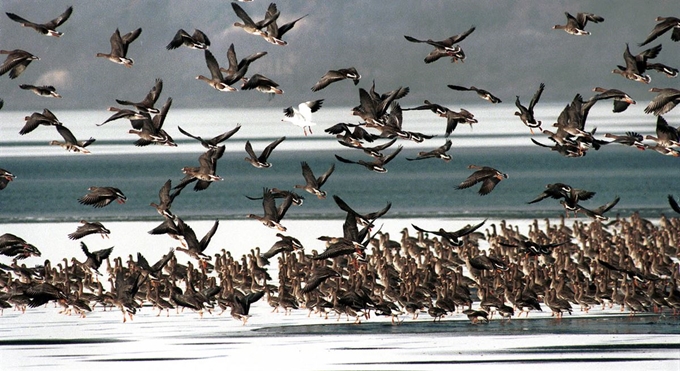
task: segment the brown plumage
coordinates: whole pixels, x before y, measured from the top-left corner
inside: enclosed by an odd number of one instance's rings
[[[325,173],[318,177],[315,177],[310,167],[304,160],[301,164],[302,170],[302,174],[305,180],[305,185],[295,185],[294,188],[298,189],[302,189],[311,194],[316,195],[320,199],[325,199],[327,193],[319,188],[321,188],[333,172],[335,167],[333,163],[331,166]]]
[[[489,194],[502,179],[508,178],[508,175],[490,167],[485,166],[481,167],[470,164],[469,169],[475,169],[477,170],[457,186],[457,189],[463,189],[468,188],[482,181],[482,185],[478,193],[483,196]]]
[[[96,208],[100,208],[109,205],[111,202],[116,201],[121,204],[126,202],[127,199],[120,189],[113,187],[103,187],[93,186],[88,188],[89,193],[78,199],[78,202],[84,205],[91,205]]]
[[[40,58],[26,51],[18,49],[12,50],[0,50],[0,54],[6,54],[7,56],[6,60],[0,66],[0,76],[1,76],[8,72],[11,79],[15,79],[24,72],[28,65],[34,60],[39,60]]]
[[[110,234],[110,230],[104,227],[102,223],[95,221],[93,222],[89,222],[85,220],[80,220],[81,225],[77,227],[76,231],[68,235],[69,239],[76,240],[91,234],[100,234],[102,238],[106,237]]]
[[[139,28],[122,36],[120,35],[120,31],[116,28],[110,39],[111,50],[110,53],[97,53],[96,57],[106,58],[112,62],[123,65],[126,67],[130,68],[134,65],[134,60],[127,57],[128,45],[138,38],[143,29]]]

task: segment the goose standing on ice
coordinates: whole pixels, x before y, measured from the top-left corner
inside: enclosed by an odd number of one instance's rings
[[[318,111],[321,107],[324,99],[319,99],[317,100],[304,102],[299,104],[297,110],[293,107],[288,107],[283,110],[285,116],[282,120],[303,128],[305,136],[307,135],[307,129],[309,129],[309,133],[312,134],[311,126],[315,126],[317,124],[312,121],[312,114]]]

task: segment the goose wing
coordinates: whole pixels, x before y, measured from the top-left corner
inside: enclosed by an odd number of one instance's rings
[[[336,165],[332,164],[327,171],[316,179],[316,182],[319,188],[320,187],[325,183],[328,178],[333,172],[335,168],[335,166]]]
[[[262,162],[268,161],[267,160],[271,153],[280,143],[286,139],[285,135],[282,137],[277,139],[268,145],[266,146],[258,160]]]
[[[66,127],[62,125],[56,125],[56,128],[60,135],[62,136],[66,143],[77,145],[77,140],[70,130]]]
[[[219,220],[216,220],[212,227],[211,228],[204,236],[199,242],[199,248],[201,253],[206,249],[217,229],[219,225]]]
[[[46,23],[44,26],[48,28],[53,30],[57,27],[64,23],[67,19],[68,20],[71,15],[73,10],[73,6],[71,6],[67,8],[65,12],[60,15],[56,18]]]

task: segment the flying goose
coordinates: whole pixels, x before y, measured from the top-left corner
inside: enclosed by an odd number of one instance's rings
[[[208,148],[206,149],[216,148],[218,144],[228,139],[240,130],[241,126],[239,123],[235,128],[209,139],[205,139],[199,136],[192,135],[178,126],[178,130],[183,134],[191,138],[195,139],[199,141],[203,147]]]
[[[265,17],[262,21],[254,22],[253,19],[236,3],[232,2],[232,7],[235,13],[244,23],[236,22],[233,25],[236,27],[241,28],[247,33],[259,36],[265,37],[267,34],[267,32],[262,30],[278,18],[279,14],[278,12],[270,14],[268,10]]]
[[[102,238],[107,238],[110,233],[110,230],[104,227],[102,223],[95,221],[91,222],[84,220],[80,220],[81,225],[78,226],[75,232],[69,234],[68,237],[72,240],[76,240],[91,234],[100,234]]]
[[[450,84],[446,86],[453,90],[462,91],[472,91],[476,92],[478,96],[482,99],[494,104],[503,102],[497,97],[485,89],[477,88],[473,86],[468,87],[457,85]]]
[[[463,62],[466,56],[462,49],[456,44],[463,41],[466,38],[475,30],[474,26],[461,34],[452,36],[446,39],[437,41],[430,39],[424,40],[420,40],[410,36],[404,35],[404,36],[408,41],[416,43],[426,43],[435,47],[435,49],[428,54],[425,59],[425,63],[431,63],[443,57],[451,57],[451,62],[456,62],[459,60]]]
[[[369,162],[362,160],[355,161],[344,158],[336,154],[335,157],[341,162],[345,163],[362,165],[367,169],[379,173],[385,173],[388,171],[383,167],[397,156],[404,146],[400,146],[393,152],[387,156],[380,157],[374,158],[373,162]]]
[[[54,140],[48,143],[51,145],[58,145],[70,152],[89,154],[91,152],[85,148],[95,141],[94,137],[84,141],[78,141],[72,133],[66,126],[60,125],[56,125],[57,130],[64,140],[63,142]]]
[[[27,84],[22,84],[18,86],[22,89],[31,91],[35,94],[41,96],[59,98],[63,98],[56,90],[55,86],[47,85],[39,86]]]
[[[574,35],[589,35],[592,34],[584,29],[588,21],[595,23],[603,22],[604,18],[591,13],[587,13],[581,12],[577,13],[576,17],[572,16],[569,12],[564,12],[568,22],[564,25],[557,25],[553,26],[553,29],[563,30],[568,33]]]
[[[143,29],[139,28],[122,36],[121,37],[119,29],[115,30],[110,39],[111,49],[110,53],[97,53],[96,57],[105,58],[114,63],[123,65],[126,67],[130,68],[134,65],[134,60],[127,57],[128,45],[138,38]]]
[[[277,8],[275,3],[270,3],[265,16],[265,22],[268,18],[272,20],[266,27],[266,32],[261,36],[268,42],[275,45],[284,46],[288,44],[287,42],[282,39],[283,35],[292,29],[296,23],[307,16],[307,14],[300,17],[292,21],[279,26],[278,27],[277,21],[280,13]]]
[[[457,186],[457,189],[463,189],[468,188],[482,181],[482,185],[478,192],[481,196],[489,194],[502,179],[508,178],[508,175],[490,167],[484,166],[482,167],[470,164],[469,169],[473,169],[477,170]]]
[[[530,128],[531,133],[533,134],[533,128],[539,128],[541,131],[541,121],[535,119],[534,114],[534,107],[538,102],[543,91],[545,87],[545,83],[541,83],[537,91],[535,92],[530,101],[529,106],[525,107],[520,102],[519,96],[516,96],[515,104],[519,111],[516,111],[514,114],[519,117],[526,126]]]
[[[158,113],[161,111],[154,107],[162,91],[163,87],[163,79],[157,78],[154,85],[142,101],[138,102],[133,102],[126,100],[116,99],[116,103],[123,105],[127,105],[135,107],[139,112],[150,113]]]
[[[189,48],[202,50],[209,49],[210,43],[209,39],[201,30],[195,29],[193,34],[189,35],[185,30],[179,29],[173,38],[170,42],[166,47],[167,50],[173,50],[183,45],[187,46]]]
[[[315,126],[317,124],[312,121],[312,114],[318,111],[321,107],[324,99],[315,100],[304,102],[299,104],[297,109],[293,107],[288,107],[283,110],[285,116],[282,120],[303,128],[304,135],[307,136],[307,129],[309,129],[309,133],[312,134],[311,126]]]
[[[280,223],[292,203],[292,195],[289,194],[277,208],[274,196],[268,188],[263,188],[263,194],[262,203],[265,215],[261,216],[253,214],[248,214],[247,217],[258,220],[264,225],[270,228],[276,228],[280,231],[285,232],[286,228]]]
[[[671,30],[672,30],[671,36],[671,40],[676,42],[680,40],[680,18],[672,17],[662,17],[660,16],[655,19],[657,23],[653,29],[647,37],[639,46],[643,46],[654,40],[663,34]]]
[[[6,54],[7,56],[6,60],[0,66],[0,76],[1,76],[8,72],[10,79],[14,79],[23,73],[29,64],[34,60],[39,60],[40,58],[26,51],[19,49],[15,49],[13,50],[0,50],[0,54]]]
[[[311,194],[316,195],[320,199],[325,199],[327,194],[326,192],[319,189],[322,187],[333,172],[335,167],[333,163],[331,166],[325,173],[318,177],[315,177],[308,163],[303,161],[301,164],[302,170],[302,174],[305,180],[305,185],[295,185],[294,188],[298,189],[302,189]]]
[[[39,125],[50,126],[58,126],[63,125],[54,114],[49,109],[45,108],[42,112],[43,113],[35,112],[28,116],[24,116],[25,124],[19,132],[20,135],[24,135],[29,133],[36,129]]]
[[[20,23],[23,27],[27,27],[32,28],[36,31],[44,35],[48,36],[59,37],[63,35],[63,33],[55,29],[63,24],[70,17],[73,10],[72,5],[66,9],[67,10],[56,18],[46,23],[41,24],[32,22],[25,19],[13,13],[6,13],[9,18],[14,21]]]
[[[127,197],[122,192],[119,188],[106,186],[106,187],[93,186],[88,188],[88,193],[84,196],[78,199],[79,204],[90,205],[96,208],[100,208],[108,205],[112,202],[115,201],[121,204],[125,203],[127,201]]]
[[[437,158],[441,159],[446,162],[450,161],[452,157],[446,153],[451,149],[452,141],[448,138],[445,143],[441,146],[433,150],[429,151],[419,151],[417,157],[413,158],[406,158],[406,160],[410,161],[426,159],[433,158]]]
[[[272,152],[280,143],[286,139],[285,136],[277,139],[265,147],[260,156],[257,156],[254,151],[250,142],[246,140],[245,149],[248,155],[244,160],[248,162],[254,167],[259,168],[268,168],[272,166],[271,163],[267,162],[268,158]]]
[[[313,91],[318,91],[323,89],[332,83],[346,79],[351,79],[355,86],[360,82],[361,76],[354,67],[347,68],[336,70],[330,70],[324,74],[321,78],[311,89]]]

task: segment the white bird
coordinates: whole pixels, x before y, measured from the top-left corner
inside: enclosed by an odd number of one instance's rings
[[[312,114],[320,109],[324,100],[322,99],[304,102],[299,104],[297,109],[293,108],[292,106],[284,109],[283,112],[286,117],[281,120],[286,121],[303,128],[305,136],[307,135],[307,129],[309,129],[309,133],[312,134],[311,126],[317,125],[312,120]]]

